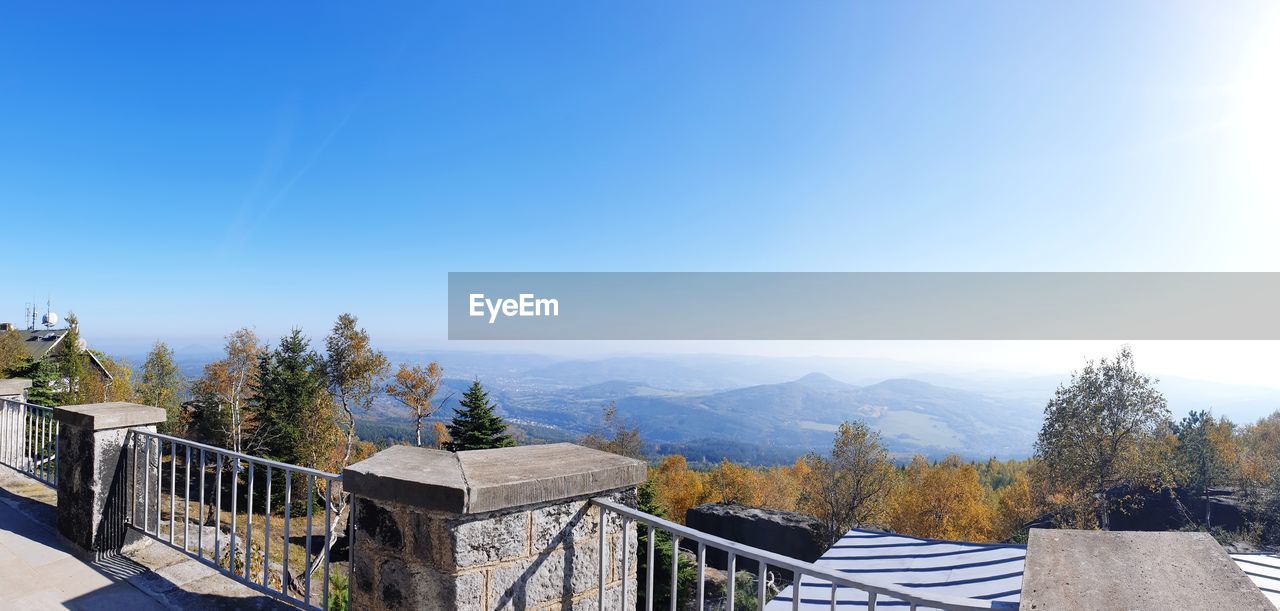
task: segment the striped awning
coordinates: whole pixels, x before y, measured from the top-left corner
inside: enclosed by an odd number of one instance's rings
[[[887,582],[943,596],[973,598],[1008,604],[1009,608],[1018,608],[1026,550],[1022,545],[985,544],[927,539],[856,529],[852,529],[815,562],[820,566],[870,581]],[[827,582],[805,576],[800,583],[800,607],[807,610],[830,609],[831,585]],[[836,593],[838,607],[844,608],[866,607],[867,595],[858,589],[840,587]],[[784,611],[792,608],[793,587],[787,587],[766,605],[767,611]],[[905,602],[883,597],[877,601],[877,608],[908,607]]]
[[[887,582],[947,597],[962,597],[991,601],[1017,609],[1020,598],[1026,546],[974,543],[918,538],[894,534],[854,529],[848,532],[817,561],[817,565],[871,581]],[[1280,556],[1256,553],[1230,555],[1278,609],[1280,609]],[[804,576],[800,583],[800,608],[809,611],[830,610],[831,584],[818,579]],[[863,591],[840,586],[835,593],[839,608],[867,607],[867,597]],[[793,608],[794,587],[788,586],[769,602],[766,611],[785,611]],[[907,603],[889,598],[877,600],[877,608],[907,608]]]
[[[1280,557],[1266,554],[1251,553],[1249,554],[1230,554],[1233,560],[1242,569],[1267,597],[1273,605],[1280,609]]]

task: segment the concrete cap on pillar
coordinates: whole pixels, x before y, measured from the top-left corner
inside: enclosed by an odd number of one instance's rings
[[[343,483],[346,490],[358,496],[412,507],[465,514],[489,512],[596,494],[636,486],[646,478],[646,465],[642,461],[567,443],[449,453],[445,451],[407,446],[391,447],[366,460],[347,467],[343,473]]]
[[[155,425],[165,422],[167,418],[166,411],[161,408],[126,402],[108,402],[102,403],[75,405],[53,408],[55,418],[58,422],[72,426],[86,428],[95,431],[140,426]]]

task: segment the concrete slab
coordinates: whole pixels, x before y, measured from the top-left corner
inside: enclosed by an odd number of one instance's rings
[[[87,428],[94,431],[127,427],[153,425],[166,421],[166,412],[160,408],[125,402],[108,402],[106,403],[86,404],[54,408],[54,416],[60,423]]]
[[[79,557],[74,549],[59,540],[50,527],[36,523],[7,503],[0,503],[0,549],[7,561],[0,569],[0,586],[3,590],[7,608],[22,609],[52,609],[75,608],[148,610],[165,608],[160,603],[143,592],[123,584],[121,580],[99,570]]]
[[[457,455],[470,490],[468,508],[469,513],[479,513],[558,500],[635,486],[643,482],[646,476],[647,466],[641,461],[568,443],[461,452]]]
[[[1029,537],[1021,597],[1021,610],[1032,611],[1123,609],[1133,611],[1178,609],[1183,610],[1272,610],[1270,603],[1213,538],[1205,533],[1167,532],[1126,532],[1032,529]]]
[[[241,583],[175,548],[130,530],[125,554],[98,558],[84,554],[61,538],[53,527],[54,515],[49,487],[42,485],[28,486],[32,479],[0,465],[0,591],[4,596],[4,609],[127,609],[131,611],[147,611],[151,609],[238,609],[282,610],[294,608]]]
[[[453,453],[444,451],[406,446],[394,446],[347,468],[343,473],[344,488],[358,496],[414,507],[457,513],[481,513],[583,496],[635,486],[644,480],[647,466],[641,461],[572,444],[562,443]]]
[[[343,485],[346,490],[362,497],[426,509],[460,513],[465,511],[467,500],[467,487],[459,462],[454,454],[446,451],[407,446],[392,446],[363,461],[348,466],[343,473]]]

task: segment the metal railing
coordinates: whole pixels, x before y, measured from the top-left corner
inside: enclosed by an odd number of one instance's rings
[[[131,429],[127,457],[128,522],[131,527],[215,566],[218,570],[255,589],[306,608],[329,609],[333,543],[338,516],[351,497],[340,489],[340,475],[257,457],[154,432]],[[354,519],[352,506],[347,515],[347,566],[349,571]],[[314,524],[322,510],[324,533],[317,550]],[[302,539],[301,550],[295,550],[291,536]],[[312,573],[322,570],[322,577],[313,585]],[[298,530],[305,514],[305,527],[300,534]]]
[[[684,603],[692,602],[695,609],[702,611],[708,607],[706,580],[706,558],[708,549],[719,550],[727,554],[726,594],[723,601],[716,601],[727,611],[735,611],[738,565],[739,560],[749,560],[755,564],[755,600],[758,611],[766,608],[770,569],[778,569],[792,574],[793,594],[790,601],[792,611],[799,611],[802,603],[798,586],[802,578],[807,577],[805,586],[812,587],[814,579],[830,585],[830,610],[835,611],[839,602],[838,593],[841,588],[852,588],[866,593],[866,608],[875,611],[878,602],[889,598],[909,604],[911,611],[921,608],[955,611],[985,610],[1000,607],[1001,603],[984,600],[938,595],[892,584],[854,579],[841,572],[698,531],[605,499],[593,499],[593,503],[601,508],[601,526],[599,530],[600,560],[598,609],[605,609],[607,542],[604,525],[606,516],[611,513],[621,518],[621,565],[624,578],[619,609],[628,609],[636,605],[628,599],[625,577],[630,570],[629,535],[632,523],[646,526],[646,550],[639,550],[646,560],[644,579],[645,611],[654,611],[655,578],[667,581],[667,576],[655,575],[655,542],[659,533],[667,533],[671,546],[669,582],[660,584],[660,588],[668,588],[670,610],[685,609]],[[691,601],[678,601],[681,542],[696,543],[696,590]],[[636,529],[637,545],[641,533]]]
[[[57,475],[56,469],[58,425],[51,408],[3,398],[0,402],[0,462],[52,487],[56,487]]]

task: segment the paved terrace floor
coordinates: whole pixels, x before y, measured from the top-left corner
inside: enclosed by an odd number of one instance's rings
[[[146,540],[131,546],[126,553],[113,558],[98,560],[82,553],[60,537],[55,528],[56,494],[52,489],[7,467],[0,466],[0,591],[4,596],[4,608],[29,610],[72,609],[147,611],[156,609],[292,609],[221,574],[212,567],[161,543]]]

